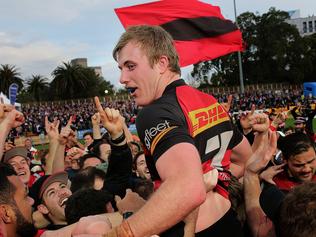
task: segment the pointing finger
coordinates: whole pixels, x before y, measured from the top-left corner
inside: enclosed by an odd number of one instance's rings
[[[100,102],[99,98],[96,96],[95,98],[94,96],[94,101],[97,109],[100,114],[103,114],[104,112],[104,111]]]

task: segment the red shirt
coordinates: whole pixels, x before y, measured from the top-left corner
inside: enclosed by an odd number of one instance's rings
[[[273,180],[276,184],[276,185],[280,190],[288,192],[292,189],[298,185],[302,184],[302,182],[292,177],[290,177],[286,170],[280,173],[276,176],[275,176]],[[316,175],[314,175],[312,179],[312,181],[315,181],[316,183]]]

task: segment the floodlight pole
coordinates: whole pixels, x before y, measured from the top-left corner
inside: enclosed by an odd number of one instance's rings
[[[242,62],[241,57],[241,53],[240,51],[236,52],[238,53],[238,58],[239,70],[240,86],[240,92],[243,93],[244,93],[244,86],[243,75]],[[234,4],[234,10],[235,18],[235,22],[238,28],[237,17],[236,4],[235,0],[233,0]]]

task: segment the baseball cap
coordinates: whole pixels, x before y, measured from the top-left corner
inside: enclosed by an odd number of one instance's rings
[[[9,160],[17,156],[21,156],[25,158],[26,159],[30,158],[28,156],[28,150],[24,147],[15,147],[11,149],[5,153],[3,161],[4,163],[8,163]]]
[[[33,208],[34,207],[35,208],[39,205],[41,204],[42,198],[44,192],[48,187],[50,185],[55,182],[60,182],[66,184],[67,184],[68,180],[68,176],[67,172],[61,171],[63,172],[58,172],[51,175],[45,175],[39,178],[32,186],[29,190],[29,196],[33,198],[34,200]]]
[[[295,121],[295,124],[301,124],[306,122],[305,118],[303,117],[297,117]]]

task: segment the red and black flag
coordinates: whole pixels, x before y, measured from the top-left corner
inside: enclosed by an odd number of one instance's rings
[[[176,0],[164,0],[160,1],[114,9],[125,29],[129,26],[146,24],[151,25],[159,25],[169,32],[174,39],[174,43],[180,58],[180,65],[181,67],[196,63],[213,59],[235,51],[239,51],[243,50],[241,33],[233,22],[229,20],[224,19],[220,11],[219,7],[204,3],[197,0],[188,0],[184,1]]]

